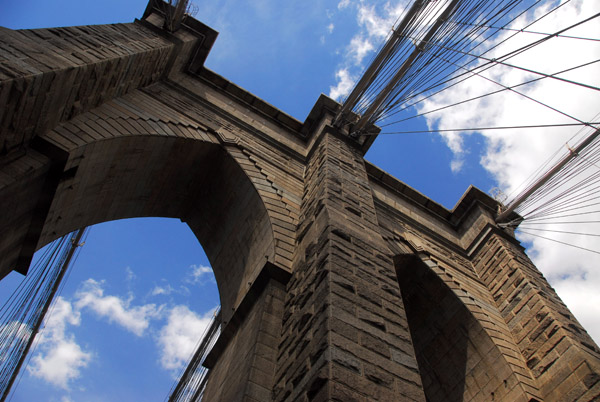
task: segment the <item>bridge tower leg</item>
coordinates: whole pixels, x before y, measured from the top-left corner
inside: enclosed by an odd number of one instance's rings
[[[310,151],[305,172],[305,187],[302,205],[294,272],[288,284],[278,360],[274,400],[337,400],[341,401],[364,400],[392,401],[403,400],[425,400],[392,259],[388,248],[380,234],[363,158],[346,137],[329,127],[319,133]]]

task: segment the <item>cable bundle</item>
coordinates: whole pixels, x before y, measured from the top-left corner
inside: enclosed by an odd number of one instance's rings
[[[201,337],[195,352],[185,370],[180,377],[179,381],[172,387],[168,401],[171,402],[201,401],[205,389],[209,370],[202,365],[218,338],[220,334],[221,315],[219,309],[213,316],[212,320]]]
[[[508,28],[518,19],[537,6],[543,0],[538,0],[521,9],[526,2],[522,0],[487,1],[483,0],[456,0],[434,1],[421,0],[415,2],[405,13],[382,48],[345,102],[337,120],[341,124],[353,124],[353,136],[377,134],[367,130],[372,124],[380,124],[384,134],[411,133],[415,131],[391,131],[389,126],[396,126],[408,120],[506,91],[511,91],[571,119],[574,126],[590,126],[599,122],[586,122],[519,92],[516,88],[545,79],[554,79],[598,91],[600,88],[588,84],[562,78],[559,75],[599,62],[595,60],[550,74],[546,74],[509,63],[510,59],[534,48],[553,38],[561,37],[575,40],[600,41],[599,39],[567,35],[568,31],[597,19],[600,13],[550,34],[526,29],[552,14],[569,2],[568,0],[544,13],[522,29]],[[481,77],[498,85],[498,90],[439,108],[397,119],[393,117],[473,77]],[[510,86],[494,81],[481,74],[496,65],[517,69],[532,74],[535,78]],[[496,57],[487,56],[515,36],[523,33],[541,35],[541,38]],[[517,128],[518,127],[458,127],[447,131],[475,131]],[[514,32],[493,46],[488,43],[504,32]],[[567,124],[540,124],[528,126],[532,128],[561,126]],[[352,121],[349,110],[361,116],[358,121]],[[426,130],[425,132],[438,132],[441,130]]]
[[[70,260],[86,229],[80,229],[55,241],[46,247],[43,254],[29,271],[27,275],[2,307],[0,311],[0,394],[2,401],[8,396],[10,389],[39,330],[45,315],[49,308],[53,298],[61,285],[61,281],[68,269]]]
[[[600,222],[600,130],[596,130],[584,138],[590,143],[581,152],[574,152],[575,147],[568,147],[567,152],[571,153],[572,159],[561,168],[543,185],[526,197],[515,210],[521,217],[502,224],[507,227],[519,227],[520,232],[533,236],[542,238],[600,254],[600,249],[589,249],[575,244],[542,236],[540,232],[558,234],[562,237],[582,236],[593,237],[600,237],[600,233],[590,232],[590,228],[597,229]],[[524,189],[515,196],[515,200],[530,191],[538,180],[548,173],[562,152],[558,151],[541,167],[531,176]]]

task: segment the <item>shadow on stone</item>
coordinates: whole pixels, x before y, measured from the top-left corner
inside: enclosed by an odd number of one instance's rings
[[[412,255],[406,255],[396,258],[396,268],[419,369],[426,396],[429,402],[480,400],[494,400],[494,389],[504,384],[499,383],[494,373],[503,367],[494,367],[498,352],[492,341],[468,309],[444,281],[417,257]]]

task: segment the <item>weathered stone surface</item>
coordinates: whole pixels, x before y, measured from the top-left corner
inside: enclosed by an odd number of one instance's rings
[[[222,302],[221,336],[206,363],[211,369],[205,400],[286,401],[426,401],[526,401],[593,400],[600,396],[600,351],[524,253],[514,238],[494,224],[497,202],[472,187],[451,212],[362,159],[371,142],[358,142],[330,125],[338,104],[322,95],[303,124],[202,66],[216,32],[190,18],[176,34],[162,32],[162,13],[150,6],[143,20],[132,24],[25,31],[2,30],[0,61],[0,277],[15,269],[25,273],[34,250],[77,228],[109,220],[145,216],[177,217],[188,224],[201,242],[213,266]]]

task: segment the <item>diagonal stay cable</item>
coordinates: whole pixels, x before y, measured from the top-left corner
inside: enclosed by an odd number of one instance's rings
[[[378,120],[381,120],[397,113],[391,111],[407,100],[415,97],[415,92],[425,86],[432,89],[431,82],[447,82],[449,77],[454,72],[448,72],[448,69],[443,67],[443,63],[432,61],[432,57],[425,57],[421,64],[417,69],[415,76],[405,81],[404,87],[405,95],[396,94],[393,101],[388,104]],[[479,39],[483,34],[480,29],[472,29],[465,33],[458,25],[446,25],[438,36],[445,43],[453,43],[454,46],[465,50],[470,44],[475,43],[474,49],[481,45],[493,35],[487,37],[480,41]],[[469,9],[468,15],[463,15],[460,19],[469,18],[478,15],[485,9],[488,10],[485,16],[479,16],[492,24],[494,19],[499,19],[505,16],[508,11],[513,8],[515,1],[502,7],[490,7],[486,5],[479,4],[475,9]],[[440,67],[432,67],[432,63],[436,63]],[[449,50],[442,52],[450,54]],[[422,70],[427,72],[421,74]],[[431,41],[435,41],[434,37]]]
[[[485,9],[491,10],[485,16],[484,20],[491,24],[498,21],[507,15],[508,11],[514,7],[521,0],[515,0],[501,7],[491,7],[487,4],[483,2],[470,2],[478,5],[474,8],[464,7],[459,12],[461,19],[472,19]],[[462,48],[466,48],[471,43],[478,43],[471,49],[475,49],[495,34],[495,33],[483,39],[482,41],[476,40],[483,33],[479,33],[480,29],[471,29],[463,39],[458,39],[461,37],[460,33],[462,30],[457,27],[447,25],[440,31],[445,42],[451,41],[458,45]],[[396,100],[389,103],[383,108],[387,110],[381,113],[381,116],[386,116],[390,114],[390,108],[395,108],[402,98],[407,99],[406,95],[402,96],[395,95]],[[450,74],[445,72],[432,74],[430,68],[425,68],[426,74],[432,77],[438,76],[437,81],[441,81],[446,82]],[[413,81],[410,91],[407,86],[412,84],[406,82],[403,85],[409,98],[414,96],[414,92],[418,88]],[[423,81],[423,76],[420,72],[420,67],[415,77],[424,84],[432,81],[428,80]],[[541,0],[538,0],[528,8],[520,13],[520,15],[528,10]],[[412,35],[413,39],[417,36]],[[431,89],[431,85],[427,85]]]
[[[409,134],[432,133],[449,132],[472,131],[502,130],[509,129],[524,129],[547,128],[554,127],[585,126],[600,125],[600,122],[583,122],[579,123],[548,124],[530,125],[503,126],[487,127],[459,128],[446,129],[424,130],[399,131],[389,132],[382,132],[379,134]],[[374,133],[364,133],[360,135],[377,135]]]
[[[600,172],[594,172],[584,177],[578,176],[588,169],[586,165],[581,158],[571,159],[561,170],[561,175],[555,175],[548,180],[543,188],[538,189],[534,195],[536,194],[540,197],[546,198],[550,192],[555,192],[559,187],[563,188],[563,192],[555,193],[549,201],[552,202],[562,199],[569,200],[575,199],[587,193],[591,193],[593,195],[597,195],[597,188],[588,188],[592,185],[599,182],[600,176]],[[565,187],[569,181],[571,184],[567,187]],[[526,203],[520,205],[525,208]],[[595,148],[594,143],[591,148]],[[547,174],[547,171],[542,174]],[[583,185],[586,185],[584,189]]]
[[[549,229],[537,228],[527,227],[527,230],[531,230],[543,232],[554,233],[566,234],[582,236],[596,237],[600,237],[600,234],[588,233],[577,232],[567,231],[555,230]]]
[[[571,218],[577,216],[588,215],[600,213],[600,210],[595,210],[593,211],[579,212],[577,213],[560,215],[558,216],[547,217],[531,218],[527,218],[524,220],[522,218],[506,222],[507,223],[500,223],[499,226],[504,227],[511,227],[516,228],[521,223],[525,221],[529,223],[536,222],[540,224],[544,224],[555,223],[552,221],[556,219]]]
[[[587,251],[598,254],[600,254],[600,252],[598,251],[579,246],[569,243],[550,238],[533,233],[520,229],[520,232],[531,235],[532,236],[541,238],[547,240],[562,244]]]
[[[560,33],[571,29],[594,19],[600,17],[600,13],[598,13],[582,21],[556,32],[556,33],[551,36],[544,38],[516,50],[510,52],[498,58],[490,58],[468,52],[461,51],[453,48],[445,47],[444,48],[461,54],[475,58],[484,60],[489,63],[502,65],[528,72],[534,74],[543,76],[565,82],[571,84],[581,86],[593,90],[600,91],[600,88],[583,83],[549,75],[538,71],[500,61],[509,55],[522,49],[528,49],[556,36]],[[442,45],[430,42],[426,43],[432,46],[440,46]]]
[[[553,182],[547,181],[546,191],[539,191],[536,198],[541,199],[545,199],[550,196],[550,193],[555,193],[552,197],[532,210],[527,213],[531,214],[540,211],[551,211],[566,205],[576,205],[581,202],[585,202],[599,198],[598,191],[600,188],[600,174],[597,173],[578,180],[575,176],[580,175],[587,169],[585,167],[581,167],[573,171],[565,170],[561,176],[561,180]],[[520,206],[525,210],[529,206],[525,202]],[[564,189],[560,192],[557,192],[559,188]],[[535,192],[532,196],[536,196]],[[574,183],[570,185],[566,184]]]
[[[460,83],[467,79],[473,77],[470,75],[461,79],[462,75],[468,75],[468,73],[462,73],[457,76],[447,75],[443,80],[436,82],[410,97],[413,98],[426,92],[450,82],[455,81],[454,83],[437,91],[410,105],[412,106],[432,96]],[[538,22],[567,4],[572,0],[567,0],[528,24],[525,28],[526,28]],[[507,22],[504,26],[506,26],[513,22],[537,5],[542,0],[536,0],[534,3]],[[483,52],[482,55],[490,52],[517,35],[519,33],[513,33],[513,34]],[[470,50],[473,50],[485,43],[492,37],[497,34],[497,31],[488,36],[482,41]],[[481,69],[484,71],[494,66],[492,63],[486,63],[475,68],[476,69]],[[520,54],[519,48],[516,53],[509,55],[504,58],[506,60]],[[475,57],[464,64],[463,66],[467,66],[476,60]],[[527,50],[525,47],[521,51]],[[460,79],[459,82],[455,80]]]
[[[503,92],[539,81],[550,77],[540,77],[522,82],[518,84],[504,88],[471,98],[424,112],[399,120],[396,120],[385,124],[381,124],[380,127],[385,127],[423,116],[446,109],[480,99]],[[596,60],[573,67],[551,74],[550,76],[561,74],[585,67],[600,62],[600,58]],[[413,103],[407,107],[413,106],[417,103]],[[472,78],[472,76],[467,78]]]
[[[519,209],[523,211],[528,210],[528,216],[540,213],[546,214],[553,213],[562,207],[578,205],[600,198],[598,194],[598,189],[600,189],[600,172],[593,173],[584,177],[579,176],[589,168],[583,163],[581,159],[576,160],[572,160],[561,170],[562,174],[560,176],[556,175],[547,182],[544,187],[539,189],[527,200],[520,205]],[[542,199],[544,202],[535,206],[532,210],[527,207],[538,202],[534,198],[538,200]],[[551,192],[554,193],[548,200],[547,198]],[[560,187],[563,191],[556,192]],[[567,182],[572,184],[567,186]]]
[[[532,225],[546,225],[550,224],[555,225],[566,224],[570,225],[581,224],[595,224],[600,223],[600,220],[578,221],[553,222],[531,222],[527,219],[521,224],[521,228],[522,226],[526,226],[528,227]]]
[[[413,98],[436,87],[438,87],[450,82],[455,81],[454,83],[447,87],[445,87],[409,105],[394,113],[395,114],[432,96],[460,83],[473,76],[472,74],[457,81],[456,80],[464,76],[469,74],[469,72],[479,69],[484,71],[496,65],[491,62],[487,62],[468,71],[433,84],[410,97]],[[550,39],[552,37],[547,37],[520,48],[502,56],[502,60],[507,60]],[[568,0],[555,8],[529,24],[525,27],[529,27],[557,10],[561,7],[567,4],[570,0]],[[490,52],[518,34],[517,32],[495,45],[491,48],[486,50],[482,55]],[[462,66],[467,66],[478,58],[472,58]],[[581,21],[574,26],[568,27],[561,31],[563,32],[570,29],[582,23]],[[512,19],[509,23],[515,20],[524,13],[522,13]],[[481,43],[486,41],[495,34],[492,34]],[[539,0],[528,9],[528,10],[540,1]],[[480,44],[472,49],[473,50]]]
[[[462,25],[483,27],[484,28],[500,30],[515,32],[520,33],[526,33],[531,34],[542,35],[550,37],[555,37],[569,39],[583,40],[590,41],[594,41],[598,42],[600,39],[596,38],[591,38],[585,37],[555,34],[533,31],[522,28],[523,29],[510,28],[495,26],[490,26],[478,24],[470,24],[465,22],[455,21],[450,21],[453,23]]]
[[[521,96],[538,104],[556,112],[562,115],[585,125],[592,127],[590,124],[585,123],[581,120],[569,114],[547,104],[532,97],[507,86],[494,80],[479,73],[475,72],[474,74],[486,80],[509,90]],[[457,65],[447,60],[446,61],[452,64]],[[460,66],[456,66],[460,68],[465,68]],[[550,77],[553,78],[558,78],[556,77]],[[600,90],[600,88],[597,89]]]

